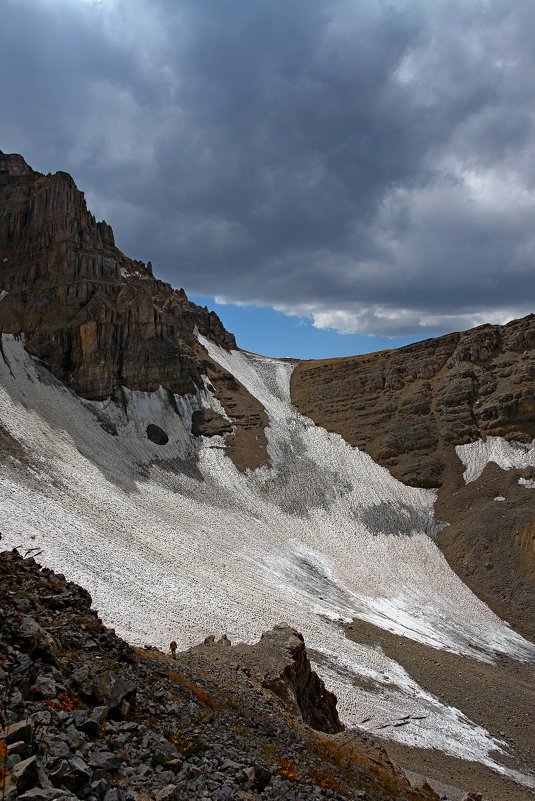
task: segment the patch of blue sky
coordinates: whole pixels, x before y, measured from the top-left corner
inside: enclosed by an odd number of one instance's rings
[[[317,359],[348,356],[401,347],[417,340],[417,337],[391,337],[360,334],[342,334],[332,329],[319,329],[314,327],[312,318],[289,316],[270,307],[218,303],[213,297],[191,294],[190,299],[195,303],[215,311],[221,319],[225,327],[235,335],[238,346],[242,349],[274,357],[290,357],[300,359]]]

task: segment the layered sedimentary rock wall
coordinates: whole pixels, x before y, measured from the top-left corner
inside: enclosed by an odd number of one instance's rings
[[[61,172],[46,176],[32,170],[20,155],[6,155],[0,152],[0,291],[3,296],[0,306],[0,332],[25,335],[27,350],[47,363],[54,374],[82,396],[96,400],[111,395],[118,385],[152,391],[162,384],[175,393],[191,392],[202,384],[203,358],[193,334],[195,328],[225,347],[235,347],[234,337],[225,330],[216,314],[191,303],[184,293],[153,277],[151,265],[129,259],[115,245],[112,228],[104,222],[98,222],[87,209],[84,197],[68,174]]]
[[[328,430],[340,433],[349,443],[366,451],[401,481],[414,486],[437,487],[442,484],[451,446],[468,443],[489,435],[525,442],[535,438],[535,314],[503,326],[486,325],[464,332],[427,340],[401,349],[343,359],[303,362],[294,371],[292,379],[292,399],[300,411]]]

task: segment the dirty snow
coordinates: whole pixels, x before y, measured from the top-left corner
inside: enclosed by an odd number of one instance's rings
[[[460,446],[456,446],[455,450],[465,468],[463,475],[464,480],[466,484],[478,479],[488,462],[493,462],[506,471],[513,468],[520,469],[535,467],[535,440],[530,443],[510,442],[501,437],[487,437],[486,440],[480,440]]]
[[[535,648],[498,619],[453,573],[432,540],[434,492],[403,486],[368,456],[299,415],[289,400],[290,364],[240,352],[229,353],[200,338],[212,356],[262,402],[269,416],[268,447],[273,466],[240,475],[224,451],[223,438],[195,439],[191,434],[191,413],[204,406],[221,409],[208,381],[196,396],[174,397],[161,388],[153,394],[124,390],[124,404],[83,402],[27,356],[21,342],[3,337],[4,362],[0,357],[0,423],[26,450],[25,458],[0,457],[3,504],[2,530],[6,547],[40,548],[40,560],[88,588],[105,621],[131,642],[165,647],[172,638],[185,648],[212,633],[252,642],[266,629],[283,620],[301,630],[309,647],[317,651],[321,674],[338,696],[341,716],[349,724],[371,717],[366,727],[372,730],[410,715],[411,725],[381,729],[381,734],[411,745],[436,748],[504,770],[496,761],[501,744],[457,710],[446,706],[415,683],[399,664],[386,657],[380,649],[350,642],[339,623],[355,616],[417,641],[489,661],[499,652],[525,659],[535,658]],[[162,447],[151,442],[144,433],[151,422],[166,430],[170,441]],[[357,684],[371,677],[375,686]]]

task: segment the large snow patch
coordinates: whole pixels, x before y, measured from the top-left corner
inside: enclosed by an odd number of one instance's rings
[[[478,440],[464,445],[456,446],[455,450],[465,468],[463,477],[466,484],[478,479],[488,462],[493,462],[504,470],[535,467],[535,440],[530,443],[512,442],[500,437],[489,436],[484,440]],[[526,486],[532,486],[525,480],[520,481]]]

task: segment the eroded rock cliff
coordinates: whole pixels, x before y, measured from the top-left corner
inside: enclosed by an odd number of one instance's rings
[[[176,393],[192,392],[202,384],[204,354],[193,334],[195,328],[224,347],[236,347],[233,335],[226,331],[215,313],[191,303],[184,293],[153,277],[151,265],[129,259],[115,245],[113,231],[107,223],[97,221],[87,209],[84,197],[68,174],[43,175],[31,169],[20,155],[7,155],[0,152],[0,292],[4,295],[0,304],[0,332],[26,335],[26,350],[44,361],[58,378],[84,397],[98,399],[110,396],[117,385],[150,391],[161,385]]]
[[[292,399],[300,411],[328,430],[341,434],[349,443],[366,451],[400,480],[413,486],[436,487],[441,485],[451,446],[468,443],[489,435],[525,442],[535,438],[535,314],[503,326],[486,325],[464,332],[427,340],[401,349],[342,359],[302,362],[292,375]]]

